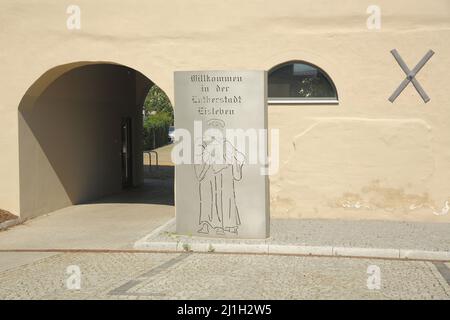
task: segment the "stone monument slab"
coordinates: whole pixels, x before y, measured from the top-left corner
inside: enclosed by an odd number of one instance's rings
[[[176,233],[198,236],[236,238],[267,238],[269,234],[269,190],[268,177],[262,173],[263,158],[267,156],[267,73],[263,71],[175,71],[175,132],[176,140],[172,155],[183,160],[176,160],[175,181]]]

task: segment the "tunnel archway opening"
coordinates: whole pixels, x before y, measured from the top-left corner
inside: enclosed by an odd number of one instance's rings
[[[51,212],[67,206],[95,201],[110,195],[117,194],[128,188],[147,187],[146,191],[127,198],[116,198],[110,202],[136,202],[173,204],[173,195],[165,194],[162,200],[157,197],[145,198],[145,192],[158,191],[158,184],[150,180],[150,187],[146,178],[143,158],[144,140],[144,104],[149,91],[155,84],[143,74],[127,66],[106,62],[77,62],[56,67],[46,72],[29,88],[20,102],[18,115],[19,119],[20,204],[21,218],[27,218]],[[169,175],[161,182],[166,193],[171,191],[170,180],[174,178]]]

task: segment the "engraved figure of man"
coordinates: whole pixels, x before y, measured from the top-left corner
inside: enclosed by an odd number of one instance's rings
[[[237,234],[238,228],[241,223],[239,212],[236,200],[236,195],[235,182],[242,180],[242,168],[245,161],[245,156],[240,152],[228,141],[220,137],[208,136],[204,136],[201,151],[202,163],[194,166],[196,176],[199,182],[198,189],[199,187],[200,206],[199,221],[200,228],[197,232],[205,234],[209,234],[212,228],[217,235],[225,235],[225,232]],[[218,150],[224,150],[221,152],[215,152]]]

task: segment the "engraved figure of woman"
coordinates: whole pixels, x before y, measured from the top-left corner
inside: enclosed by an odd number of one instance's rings
[[[203,139],[202,148],[202,163],[194,166],[198,183],[200,202],[199,211],[199,233],[209,234],[212,229],[218,235],[225,235],[225,232],[236,234],[241,223],[236,197],[235,183],[242,179],[242,168],[245,161],[245,156],[240,152],[228,141],[220,137],[207,137]],[[222,148],[223,152],[215,153],[219,148]],[[220,157],[223,161],[218,161]]]

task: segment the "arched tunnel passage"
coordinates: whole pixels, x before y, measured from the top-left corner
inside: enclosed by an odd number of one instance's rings
[[[164,179],[147,181],[144,176],[143,152],[143,105],[149,91],[155,84],[141,73],[129,67],[113,63],[99,62],[79,62],[56,67],[43,74],[29,89],[24,96],[19,106],[20,213],[23,219],[47,213],[67,206],[95,201],[159,203],[173,205],[173,177],[166,175]],[[126,193],[122,190],[132,187]],[[108,195],[120,195],[114,197]]]

